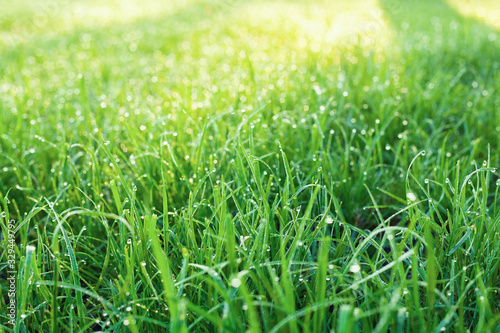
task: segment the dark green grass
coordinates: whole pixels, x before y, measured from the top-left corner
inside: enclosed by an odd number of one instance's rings
[[[500,318],[500,219],[498,191],[499,141],[500,37],[494,27],[471,17],[460,16],[455,7],[439,1],[400,2],[380,0],[381,18],[364,3],[349,4],[366,18],[364,28],[333,42],[307,32],[304,20],[332,26],[345,2],[186,2],[128,20],[120,15],[98,24],[63,20],[76,4],[65,0],[44,25],[29,25],[36,9],[10,8],[19,19],[3,18],[0,48],[0,177],[2,241],[7,244],[7,221],[14,219],[17,227],[17,326],[12,328],[3,310],[1,328],[9,332],[163,331],[180,332],[319,332],[498,331]],[[2,310],[7,309],[7,247],[1,250]]]

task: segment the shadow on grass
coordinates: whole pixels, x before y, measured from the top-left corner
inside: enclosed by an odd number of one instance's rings
[[[464,122],[459,131],[471,140],[474,136],[483,138],[487,142],[496,146],[498,141],[493,124],[497,124],[500,119],[495,107],[494,94],[498,91],[500,63],[497,56],[500,52],[499,33],[496,29],[472,17],[464,16],[444,0],[401,1],[393,0],[380,0],[380,4],[394,31],[396,41],[400,47],[407,78],[416,80],[421,89],[418,93],[423,93],[430,102],[420,105],[408,100],[407,112],[416,113],[420,121],[425,122],[430,118],[435,121],[450,125]]]
[[[388,0],[380,0],[381,7],[392,25],[398,42],[407,61],[420,61],[429,65],[421,68],[423,78],[429,80],[434,76],[444,73],[449,73],[454,76],[456,82],[468,84],[481,79],[485,84],[496,76],[499,64],[498,55],[500,50],[498,42],[499,32],[492,27],[472,17],[465,17],[459,13],[447,3],[441,0],[404,1]],[[421,57],[427,57],[423,62]]]

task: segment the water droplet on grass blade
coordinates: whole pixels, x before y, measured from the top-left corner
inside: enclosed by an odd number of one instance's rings
[[[407,195],[406,194],[408,200],[412,202],[416,201],[417,199],[416,195],[414,193],[410,192],[408,192]]]
[[[350,272],[354,273],[358,273],[360,270],[361,269],[359,264],[353,264],[350,268]]]

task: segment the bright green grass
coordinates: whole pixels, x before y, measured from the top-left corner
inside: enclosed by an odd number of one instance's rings
[[[494,168],[500,165],[500,35],[495,27],[495,1],[474,4],[486,17],[478,19],[463,0],[450,4],[436,0],[408,1],[261,1],[204,2],[90,1],[17,2],[1,0],[0,7],[0,141],[1,268],[0,328],[8,332],[245,332],[440,332],[497,332],[500,328],[500,206],[498,173]],[[16,222],[17,326],[7,325],[7,220]]]

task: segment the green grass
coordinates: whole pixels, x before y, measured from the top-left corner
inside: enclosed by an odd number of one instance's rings
[[[1,264],[0,330],[11,332],[400,332],[498,332],[500,328],[500,181],[496,167],[500,166],[500,36],[495,2],[393,1],[179,1],[174,3],[127,1],[1,2],[0,27],[0,148]],[[8,223],[11,219],[16,223],[17,325],[8,325]]]

